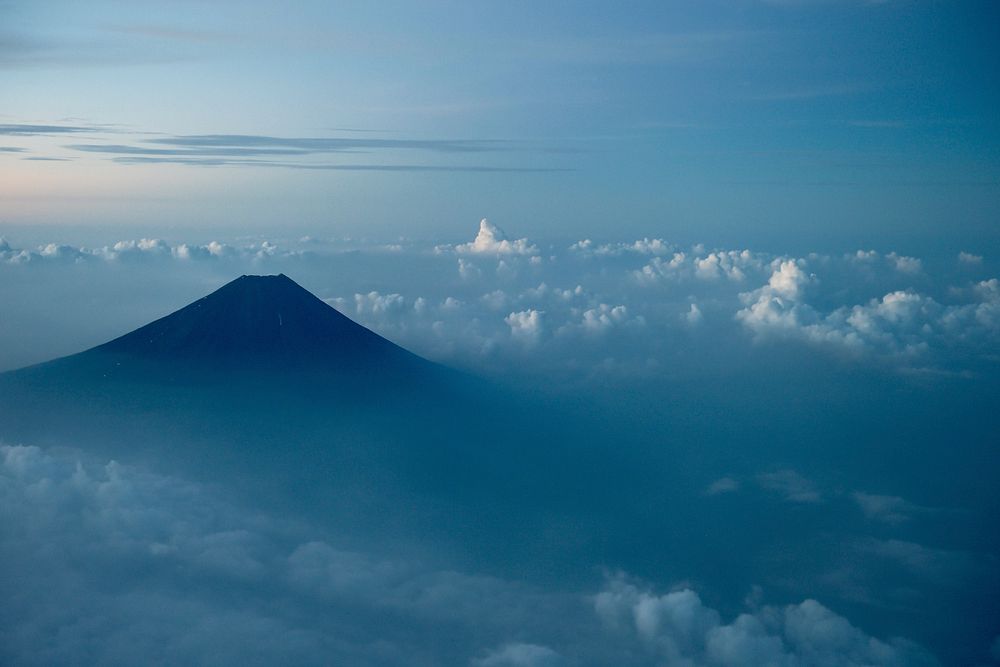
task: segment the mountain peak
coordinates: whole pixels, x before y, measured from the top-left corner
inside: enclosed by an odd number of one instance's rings
[[[194,364],[207,369],[287,368],[321,370],[361,370],[372,367],[383,367],[418,359],[406,351],[351,320],[283,274],[273,275],[243,275],[208,295],[169,315],[89,351],[84,355],[114,355],[119,366],[123,359],[172,364]]]

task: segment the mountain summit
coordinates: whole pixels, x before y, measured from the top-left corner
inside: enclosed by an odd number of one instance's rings
[[[347,377],[390,380],[417,376],[436,367],[346,317],[283,274],[267,276],[245,275],[177,311],[118,338],[81,353],[33,367],[38,370],[67,372],[108,380],[116,378],[148,382],[209,379],[247,373],[268,378],[306,373],[321,378]]]
[[[239,366],[244,367],[269,366],[295,368],[361,368],[372,364],[381,365],[391,359],[402,360],[413,355],[346,317],[283,274],[275,276],[242,276],[214,292],[167,316],[93,349],[89,353],[123,355],[139,359],[178,362],[192,362],[213,367]]]

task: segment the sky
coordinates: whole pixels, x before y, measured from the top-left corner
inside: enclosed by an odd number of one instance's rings
[[[0,418],[0,613],[0,662],[19,664],[134,664],[157,654],[165,664],[321,664],[534,667],[617,665],[686,667],[1000,664],[1000,365],[1000,45],[996,2],[889,0],[710,0],[686,2],[60,2],[0,1],[0,389],[14,370],[91,348],[190,304],[243,274],[284,274],[348,317],[420,356],[462,372],[491,388],[443,417],[309,411],[309,406],[219,407],[184,394],[149,394],[147,409],[93,415],[71,390],[59,396],[72,407],[13,429]],[[402,435],[381,428],[395,419],[411,425]]]
[[[819,243],[907,250],[996,242],[998,164],[996,7],[993,2],[729,1],[635,3],[624,8],[600,3],[340,3],[176,2],[5,2],[0,5],[0,83],[3,93],[0,187],[3,226],[151,226],[205,230],[293,228],[303,233],[458,238],[483,215],[535,237],[602,236],[613,228],[633,237],[666,236],[686,243],[763,243],[781,252]]]

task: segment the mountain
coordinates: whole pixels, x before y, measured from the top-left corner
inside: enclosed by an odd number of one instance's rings
[[[167,316],[85,352],[41,365],[38,369],[80,369],[104,377],[142,378],[153,381],[219,374],[266,372],[308,373],[334,379],[339,375],[377,375],[398,377],[429,371],[434,366],[356,323],[282,274],[275,276],[241,276],[212,293]]]
[[[104,442],[206,437],[212,432],[246,443],[275,438],[282,429],[302,440],[301,434],[341,428],[349,419],[369,430],[374,426],[404,430],[413,420],[436,421],[467,391],[471,379],[415,355],[354,322],[284,275],[243,276],[173,313],[104,344],[67,357],[0,374],[0,437],[26,439],[86,439]]]

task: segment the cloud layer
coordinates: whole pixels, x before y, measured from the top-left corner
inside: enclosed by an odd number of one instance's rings
[[[812,254],[796,257],[739,249],[677,248],[662,238],[600,244],[587,240],[545,247],[526,238],[511,239],[484,218],[474,239],[466,243],[446,244],[305,239],[194,243],[150,239],[128,240],[90,248],[53,242],[26,249],[0,239],[0,268],[9,273],[20,267],[41,276],[47,265],[131,266],[134,271],[210,276],[221,282],[240,273],[286,272],[350,316],[426,356],[467,367],[497,368],[532,349],[546,368],[590,368],[629,373],[658,372],[676,362],[676,350],[694,340],[715,340],[725,347],[796,345],[866,363],[875,362],[898,368],[966,373],[991,358],[1000,340],[1000,286],[991,263],[969,253],[927,261],[890,252],[861,251],[845,255]],[[366,264],[353,276],[338,266],[363,255]]]
[[[610,576],[598,591],[573,593],[542,589],[520,582],[444,568],[398,549],[391,555],[339,546],[329,530],[262,513],[227,500],[220,490],[116,463],[92,461],[76,450],[44,451],[35,447],[1,446],[0,451],[0,513],[5,528],[0,545],[5,564],[3,620],[5,661],[22,664],[137,662],[156,654],[162,662],[327,664],[340,661],[358,665],[406,664],[552,667],[565,664],[678,665],[935,665],[925,651],[904,639],[876,640],[815,600],[779,607],[754,607],[727,621],[688,587],[659,596],[621,575]]]

